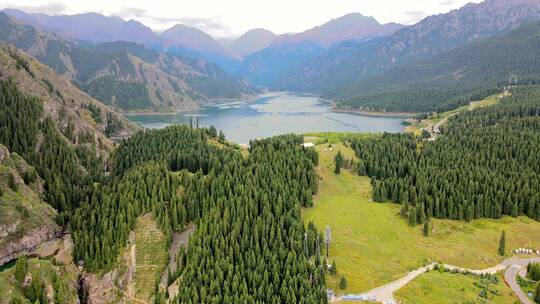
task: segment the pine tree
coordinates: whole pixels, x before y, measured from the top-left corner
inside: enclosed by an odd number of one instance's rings
[[[409,214],[408,219],[408,221],[409,225],[414,226],[418,225],[417,224],[417,215],[416,208],[414,207],[412,207]]]
[[[22,284],[26,275],[27,271],[27,257],[23,255],[17,259],[15,269],[15,277],[19,284]]]
[[[340,174],[341,169],[343,160],[343,155],[342,157],[341,151],[338,151],[338,152],[335,157],[335,168],[334,173],[336,174]]]
[[[337,273],[337,267],[335,261],[335,259],[332,263],[331,267],[329,272],[330,272],[331,275],[335,276]]]
[[[219,132],[219,141],[221,142],[225,142],[225,135],[221,129]]]
[[[538,282],[536,289],[536,294],[534,299],[536,303],[540,304],[540,282]]]
[[[499,243],[499,247],[498,251],[499,255],[504,256],[505,254],[505,246],[506,240],[505,231],[503,230],[501,234],[501,235]]]
[[[345,277],[343,276],[342,276],[339,283],[339,288],[343,290],[346,289],[348,284],[347,285],[347,281]]]
[[[423,230],[423,235],[426,237],[430,236],[429,235],[429,222],[427,219],[424,223]]]

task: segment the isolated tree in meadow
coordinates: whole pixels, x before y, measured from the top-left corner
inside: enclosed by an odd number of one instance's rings
[[[331,267],[329,272],[330,272],[331,275],[336,275],[337,273],[337,267],[335,261],[335,259],[332,263]]]
[[[336,174],[340,174],[341,169],[343,161],[343,156],[339,150],[335,157],[335,169],[334,173]]]
[[[427,220],[424,222],[423,231],[423,235],[426,237],[430,236],[429,235],[429,220]]]
[[[348,286],[346,278],[343,275],[340,280],[339,287],[339,288],[343,290],[347,288],[347,284]]]
[[[505,254],[505,247],[506,239],[505,232],[503,229],[499,243],[499,247],[498,251],[501,256],[504,256]]]

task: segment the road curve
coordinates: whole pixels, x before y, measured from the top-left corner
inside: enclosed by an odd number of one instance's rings
[[[478,270],[469,269],[447,264],[442,264],[446,269],[455,270],[463,272],[467,271],[478,275],[485,274],[494,274],[500,271],[506,270],[504,275],[504,279],[523,304],[533,304],[527,296],[523,292],[517,283],[516,279],[516,275],[525,268],[529,262],[540,262],[540,257],[536,258],[521,258],[513,257],[505,260],[501,263],[489,268]],[[394,303],[398,303],[394,296],[394,292],[395,292],[420,275],[433,268],[438,263],[431,263],[431,264],[421,267],[408,273],[404,276],[396,280],[382,286],[370,290],[361,294],[375,300],[375,301],[387,304]],[[339,301],[341,297],[336,297],[334,301]]]
[[[518,273],[524,270],[528,263],[532,262],[536,262],[536,263],[540,262],[540,258],[533,258],[529,259],[509,259],[502,263],[506,263],[508,267],[505,272],[504,277],[505,281],[523,304],[534,304],[527,296],[522,290],[517,282],[516,277]]]

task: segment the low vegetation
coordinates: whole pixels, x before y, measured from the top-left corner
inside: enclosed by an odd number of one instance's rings
[[[134,276],[135,294],[136,298],[150,301],[151,297],[155,290],[167,262],[167,245],[163,234],[158,227],[152,215],[148,214],[137,218],[134,229],[135,239],[135,262],[136,264]]]
[[[439,303],[443,304],[460,303],[498,303],[503,304],[514,303],[515,299],[510,288],[503,281],[502,275],[489,275],[481,276],[433,270],[420,276],[406,285],[395,293],[396,299],[404,304],[412,303],[417,304],[424,304]]]

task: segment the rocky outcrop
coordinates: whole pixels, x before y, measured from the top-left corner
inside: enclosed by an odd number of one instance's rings
[[[52,225],[45,225],[32,230],[22,236],[22,238],[9,242],[0,248],[0,266],[24,254],[29,254],[41,244],[47,241],[61,236],[63,230],[57,225]],[[7,225],[0,225],[0,232],[1,230],[0,238],[4,238],[8,237],[12,234],[16,233],[19,228],[20,221]]]

